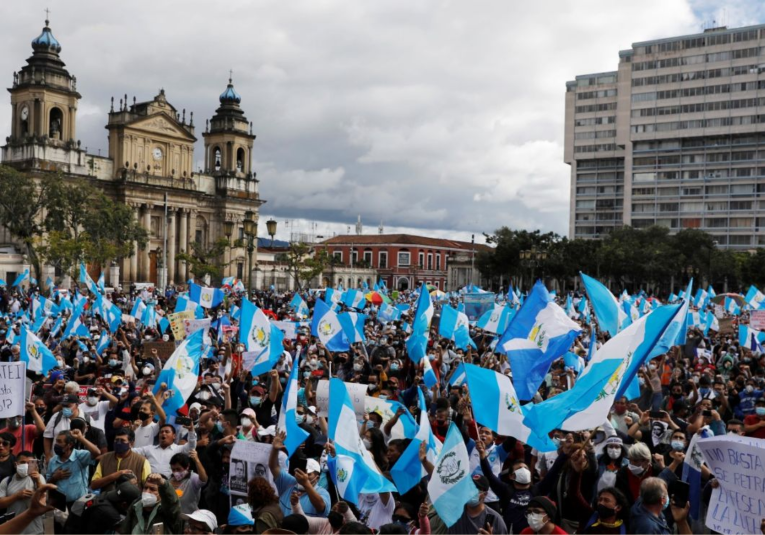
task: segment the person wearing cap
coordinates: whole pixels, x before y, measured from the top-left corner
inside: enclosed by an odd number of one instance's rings
[[[765,438],[765,398],[759,397],[755,402],[754,412],[756,413],[745,416],[743,423],[744,423],[744,432],[746,436],[757,438]]]
[[[91,426],[99,429],[105,432],[105,417],[107,412],[115,407],[118,402],[118,398],[107,392],[102,387],[88,388],[86,402],[79,405],[79,414],[86,415],[90,418]]]
[[[123,475],[134,474],[142,485],[151,472],[150,464],[146,458],[132,450],[135,442],[135,436],[133,430],[126,428],[122,428],[116,431],[114,442],[114,451],[107,453],[101,457],[94,474],[90,485],[93,490],[100,490],[104,492],[113,490],[118,479]]]
[[[0,483],[0,509],[5,509],[7,513],[19,514],[29,508],[32,494],[37,486],[45,485],[45,480],[38,471],[29,472],[30,461],[36,460],[34,456],[30,451],[19,452],[15,459],[16,473],[3,479]],[[37,517],[21,534],[40,534],[44,533],[42,517]]]
[[[46,459],[50,460],[53,455],[53,443],[56,436],[63,431],[68,431],[71,427],[71,419],[75,417],[79,416],[79,398],[75,395],[66,395],[61,400],[60,404],[62,408],[60,412],[52,417],[49,421],[43,434],[44,440],[44,448]]]
[[[141,490],[130,482],[123,482],[110,491],[105,492],[94,498],[91,504],[85,504],[85,508],[81,516],[80,526],[69,531],[70,533],[99,534],[114,532],[120,522],[126,515],[131,505],[141,498]],[[70,515],[70,520],[75,515]]]
[[[224,533],[231,534],[245,534],[254,533],[255,522],[253,518],[252,510],[249,504],[240,504],[233,507],[229,513],[228,519]]]
[[[118,532],[122,533],[143,534],[150,533],[153,525],[157,523],[163,523],[165,533],[181,533],[185,527],[178,496],[168,481],[160,473],[151,473],[143,484],[141,498],[137,500],[129,507],[126,517],[119,526]]]
[[[35,404],[29,401],[25,405],[26,414],[30,415],[35,423],[31,424],[22,425],[24,418],[23,416],[7,418],[7,427],[0,429],[0,433],[7,432],[13,435],[16,440],[16,442],[12,449],[13,455],[18,455],[22,449],[22,431],[24,434],[24,442],[23,447],[30,451],[34,450],[35,439],[43,435],[46,426],[40,414],[36,411]]]
[[[601,455],[597,458],[598,474],[597,491],[607,487],[613,487],[616,483],[616,479],[618,471],[629,463],[623,443],[623,440],[617,436],[611,436],[606,439],[605,443],[605,447]]]
[[[186,524],[183,533],[188,534],[198,534],[209,535],[213,534],[218,527],[217,519],[211,511],[203,509],[199,509],[190,514],[183,514],[182,517]]]
[[[279,460],[279,453],[283,448],[283,442],[286,436],[283,431],[279,431],[274,438],[269,458],[269,465],[279,496],[281,508],[285,516],[292,514],[292,508],[290,500],[291,493],[296,492],[300,497],[300,502],[303,510],[307,516],[326,517],[330,510],[331,502],[329,494],[325,489],[317,485],[321,472],[321,467],[315,459],[308,459],[306,465],[306,471],[295,469],[295,477],[281,468]]]
[[[241,426],[240,433],[242,438],[249,441],[256,441],[258,426],[257,416],[254,410],[250,408],[245,408],[240,414],[240,418],[239,422]]]
[[[529,526],[520,532],[523,535],[530,535],[540,533],[546,534],[563,535],[568,533],[555,523],[557,515],[557,508],[556,503],[544,496],[539,496],[531,499],[527,508],[527,521]]]
[[[477,533],[481,530],[496,535],[508,534],[509,532],[504,521],[498,512],[485,505],[484,501],[490,489],[489,481],[483,474],[473,474],[472,480],[478,492],[475,498],[467,502],[464,508],[463,513],[456,523],[446,529],[446,534],[454,534]]]

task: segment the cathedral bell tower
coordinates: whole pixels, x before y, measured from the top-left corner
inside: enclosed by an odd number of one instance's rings
[[[33,53],[27,60],[27,64],[13,74],[13,86],[7,90],[11,93],[12,117],[11,136],[6,139],[7,144],[3,149],[3,160],[7,162],[30,160],[45,160],[67,164],[78,159],[79,144],[76,140],[76,114],[78,101],[81,97],[76,88],[76,77],[70,75],[59,55],[62,47],[53,35],[47,19],[41,34],[31,42]]]
[[[231,176],[239,178],[255,178],[251,168],[251,155],[254,140],[256,136],[252,134],[252,127],[240,106],[241,98],[234,88],[230,77],[226,90],[219,97],[220,105],[215,114],[208,122],[203,134],[205,149],[205,171],[214,176]]]

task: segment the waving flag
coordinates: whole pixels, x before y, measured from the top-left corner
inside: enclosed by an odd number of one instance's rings
[[[96,298],[95,308],[109,327],[110,332],[115,333],[120,326],[122,321],[122,313],[118,306],[102,296],[99,294]]]
[[[96,347],[96,352],[99,357],[103,354],[103,351],[110,345],[111,339],[107,330],[102,330],[98,343]]]
[[[290,303],[290,307],[292,308],[296,315],[304,317],[309,317],[309,309],[306,303],[298,293],[295,293],[294,297]]]
[[[383,302],[380,306],[378,311],[377,318],[380,322],[385,323],[396,321],[401,319],[401,310],[393,306]]]
[[[710,329],[714,330],[715,332],[719,332],[720,326],[719,328],[719,323],[717,318],[711,310],[708,310],[706,314],[706,319],[704,325],[704,336],[706,337]]]
[[[725,303],[724,307],[727,312],[732,315],[741,315],[741,309],[736,302],[736,300],[730,297],[725,297]]]
[[[469,345],[475,347],[469,333],[469,321],[467,317],[463,312],[459,312],[455,309],[448,305],[444,305],[441,311],[441,319],[439,323],[439,335],[455,341],[455,345],[461,349],[466,350]]]
[[[669,304],[672,304],[679,300],[679,298],[676,294],[672,293],[671,293],[668,298],[668,300],[667,300]]]
[[[284,336],[283,332],[269,321],[264,312],[244,297],[242,301],[239,337],[240,343],[245,345],[246,352],[243,356],[246,364],[245,368],[251,367],[250,371],[254,377],[272,369],[283,353],[283,342]]]
[[[433,435],[428,416],[427,405],[422,390],[417,388],[420,413],[419,418],[419,425],[415,436],[401,455],[390,471],[391,476],[395,483],[399,493],[404,494],[420,482],[427,474],[419,458],[419,450],[422,443],[428,444],[427,458],[430,462],[434,463],[441,448],[441,442]]]
[[[32,301],[33,313],[36,318],[41,315],[46,317],[52,315],[59,313],[59,308],[51,299],[47,299],[42,296],[38,296],[38,298]]]
[[[23,281],[29,278],[30,274],[29,269],[25,269],[20,275],[18,275],[12,285],[12,287],[16,287],[20,285]]]
[[[189,299],[194,302],[205,308],[214,308],[221,304],[225,296],[223,291],[217,288],[208,287],[204,287],[191,283],[189,291]]]
[[[686,299],[685,297],[675,323],[673,321],[673,327],[670,332],[677,330],[677,337],[673,345],[683,345],[686,343],[688,330],[687,319],[692,292],[693,283],[693,279],[691,279],[685,291]]]
[[[195,317],[197,319],[204,319],[205,315],[203,308],[197,303],[191,300],[186,296],[180,296],[177,298],[175,312],[180,312],[189,310],[194,311]],[[135,312],[133,315],[136,316]]]
[[[709,297],[707,291],[701,288],[699,288],[694,299],[694,306],[700,309],[705,307],[708,301]]]
[[[751,328],[746,325],[739,324],[739,342],[741,346],[749,349],[754,352],[755,351],[763,352],[763,342],[765,342],[765,333]]]
[[[221,285],[224,287],[233,287],[233,286],[235,282],[235,277],[231,276],[229,277],[223,277]]]
[[[157,325],[157,316],[154,304],[149,304],[151,305],[146,306],[140,320],[143,325],[148,328],[155,328]]]
[[[20,350],[20,360],[26,363],[27,370],[39,373],[46,376],[49,371],[57,366],[57,360],[50,350],[43,343],[37,336],[25,328],[21,328],[21,337]]]
[[[297,378],[299,366],[299,354],[294,361],[282,400],[282,407],[277,424],[277,428],[286,432],[286,437],[284,443],[289,458],[306,439],[310,434],[300,427],[296,419],[297,398],[299,386]]]
[[[437,513],[447,527],[453,526],[462,515],[466,504],[478,497],[478,490],[472,480],[469,468],[469,456],[461,433],[453,422],[450,425],[443,447],[436,463],[434,472],[428,484],[428,494]]]
[[[505,304],[495,304],[493,308],[484,313],[477,321],[476,326],[488,332],[496,334],[503,334],[507,326],[515,311]]]
[[[366,300],[363,292],[359,290],[349,289],[343,295],[342,301],[348,308],[363,309],[366,305]]]
[[[324,299],[326,304],[334,308],[334,305],[342,301],[342,290],[336,290],[332,288],[326,288]]]
[[[510,361],[513,372],[516,391],[521,400],[531,399],[542,382],[552,362],[567,351],[581,330],[578,324],[572,321],[559,306],[555,304],[541,281],[536,283],[529,296],[511,321],[497,345],[497,351],[506,353]]]
[[[689,493],[690,509],[689,514],[692,519],[697,520],[701,518],[702,491],[704,487],[701,480],[702,470],[702,465],[705,464],[704,456],[698,445],[698,441],[714,436],[714,434],[708,426],[704,426],[699,432],[694,434],[688,447],[686,460],[683,464],[682,476],[682,481],[689,483]]]
[[[579,272],[583,282],[593,310],[598,321],[600,330],[608,331],[611,336],[615,336],[623,328],[627,315],[619,305],[619,303],[610,291],[601,283],[595,279]]]
[[[438,377],[433,369],[429,357],[421,360],[423,364],[423,381],[428,388],[432,388],[438,384]]]
[[[99,290],[101,294],[105,294],[105,276],[103,271],[101,271],[100,275],[97,282],[97,287]]]
[[[343,381],[334,378],[330,379],[329,400],[328,437],[334,442],[337,457],[328,459],[329,472],[341,497],[345,500],[356,504],[360,493],[396,492],[396,487],[384,477],[370,453],[365,447],[359,434],[358,425],[350,396]]]
[[[330,309],[328,305],[321,301],[317,301],[314,308],[311,326],[311,331],[313,336],[318,336],[324,346],[331,352],[338,351],[348,351],[350,346],[336,313]]]
[[[82,323],[81,318],[88,300],[80,302],[74,310],[66,325],[63,335],[63,339],[66,339],[71,336],[90,337],[88,328]]]
[[[139,322],[143,316],[145,309],[146,311],[146,306],[141,298],[136,298],[134,305],[130,314],[135,317]]]
[[[96,284],[92,279],[88,273],[86,267],[84,263],[80,263],[80,267],[79,282],[86,284],[89,291],[95,295],[100,294],[99,288]]]
[[[366,315],[354,312],[345,312],[337,315],[337,318],[349,343],[366,342],[364,331],[364,325],[367,318]]]
[[[157,379],[153,392],[156,396],[159,391],[161,384],[166,383],[169,391],[173,393],[162,405],[165,412],[172,415],[186,403],[196,386],[199,373],[199,365],[201,356],[203,352],[203,344],[204,330],[200,329],[188,336],[176,349],[166,362]]]
[[[426,357],[427,346],[430,326],[431,321],[434,313],[434,309],[430,295],[423,284],[420,290],[416,308],[413,318],[412,328],[412,332],[406,341],[407,352],[409,357],[413,362],[418,363],[421,359]]]
[[[765,294],[759,291],[756,287],[752,285],[746,295],[744,299],[747,304],[753,309],[756,310],[762,308],[763,304],[762,304],[765,299]]]

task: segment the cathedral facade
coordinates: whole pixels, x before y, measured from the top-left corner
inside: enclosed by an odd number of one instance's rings
[[[12,116],[11,132],[2,148],[2,164],[16,168],[33,179],[47,173],[60,173],[66,178],[90,181],[111,198],[132,207],[137,221],[149,232],[150,239],[147,248],[137,249],[131,257],[118,260],[119,269],[106,273],[111,285],[141,282],[160,284],[163,259],[167,259],[166,282],[183,284],[191,277],[186,263],[175,259],[177,253],[190,252],[193,241],[208,247],[222,236],[234,240],[243,237],[244,220],[248,217],[257,223],[260,200],[256,175],[251,167],[253,142],[252,125],[245,117],[231,79],[219,99],[219,106],[201,134],[204,140],[204,171],[194,170],[194,147],[198,133],[193,114],[172,106],[162,89],[150,100],[128,102],[127,95],[112,104],[106,126],[108,133],[108,156],[87,155],[76,135],[76,118],[80,96],[75,76],[70,74],[60,56],[61,48],[46,20],[41,34],[32,41],[33,54],[13,77],[13,84],[8,90],[11,96]],[[223,260],[226,265],[224,274],[246,279],[247,251],[240,247],[229,249]],[[12,246],[12,238],[5,233],[0,238],[0,245]],[[7,277],[16,267],[5,267]]]

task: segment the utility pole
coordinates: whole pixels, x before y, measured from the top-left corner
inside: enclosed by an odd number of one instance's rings
[[[168,224],[168,197],[166,192],[164,195],[164,207],[163,230],[163,252],[162,269],[160,285],[163,292],[167,286],[167,275],[168,271],[167,256]]]

